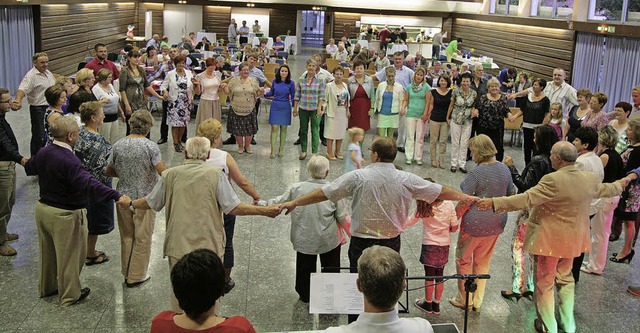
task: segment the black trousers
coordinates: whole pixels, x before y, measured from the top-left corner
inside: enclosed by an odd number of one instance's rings
[[[30,113],[31,129],[31,135],[30,148],[31,156],[33,156],[45,145],[44,138],[44,117],[46,110],[48,106],[44,105],[44,106],[29,106]]]
[[[504,149],[503,142],[504,132],[504,128],[490,129],[479,127],[477,131],[477,135],[484,134],[488,136],[491,139],[495,146],[497,151],[496,158],[497,161],[502,161],[504,156]]]
[[[234,267],[234,253],[233,240],[235,227],[236,217],[235,215],[227,214],[223,214],[224,226],[226,240],[224,257],[223,260],[223,266],[226,268],[230,268]]]
[[[168,105],[168,101],[163,101],[162,104],[162,118],[160,130],[160,138],[166,141],[168,139],[168,135],[169,127],[167,124]],[[185,125],[185,130],[181,139],[181,141],[186,142],[187,136],[187,128]]]
[[[389,239],[376,239],[362,238],[353,236],[350,241],[348,253],[350,265],[350,271],[353,273],[357,273],[357,262],[360,257],[365,249],[376,245],[388,247],[400,253],[401,243],[400,235]],[[356,321],[359,315],[348,315],[348,322],[350,323]]]
[[[296,261],[296,271],[295,290],[299,295],[302,302],[309,302],[310,294],[310,274],[316,272],[317,255],[310,255],[297,252]],[[319,255],[322,269],[322,272],[335,273],[339,273],[340,261],[340,253],[341,245],[339,245],[331,251]]]
[[[477,135],[478,133],[478,118],[472,118],[472,125],[470,137],[471,138]],[[467,161],[472,160],[471,153],[470,149],[468,147],[467,154]]]
[[[585,253],[581,253],[581,255],[577,257],[574,258],[572,269],[572,274],[576,283],[579,282],[580,274],[580,269],[584,260]],[[590,221],[595,215],[595,214],[590,216]],[[605,240],[603,241],[607,241],[609,240]]]
[[[536,154],[535,148],[534,137],[535,129],[523,128],[523,139],[524,137],[523,144],[525,164],[526,165],[528,165],[531,161],[532,157]]]

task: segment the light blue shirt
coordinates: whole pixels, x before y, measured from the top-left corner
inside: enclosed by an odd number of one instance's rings
[[[401,69],[396,69],[396,74],[395,81],[401,84],[404,89],[410,84],[414,74],[414,71],[407,67],[403,65]],[[383,69],[375,74],[376,78],[381,82],[386,81],[386,74],[385,69]]]

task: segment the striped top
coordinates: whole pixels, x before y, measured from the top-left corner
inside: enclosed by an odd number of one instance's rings
[[[55,83],[55,79],[52,73],[48,69],[43,73],[39,71],[34,67],[29,70],[21,82],[18,89],[24,92],[27,98],[28,103],[33,106],[48,106],[44,93],[46,89],[54,85]]]

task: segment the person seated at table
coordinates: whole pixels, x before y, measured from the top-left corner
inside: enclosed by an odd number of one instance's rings
[[[260,39],[259,43],[258,52],[260,55],[266,58],[268,58],[270,54],[270,50],[267,46],[267,40],[263,39]]]
[[[348,52],[345,48],[345,46],[342,42],[338,44],[338,50],[334,53],[333,58],[340,61],[347,61],[349,57],[349,53]]]
[[[153,46],[149,46],[144,53],[140,62],[144,67],[152,67],[154,71],[155,70],[159,64],[158,55],[157,57],[158,50]]]
[[[348,52],[350,52],[352,47],[351,43],[349,41],[346,36],[343,36],[340,43],[343,43],[345,48]]]
[[[196,50],[207,51],[212,51],[213,48],[210,42],[207,38],[208,37],[203,37],[201,41],[202,42],[197,43],[197,44],[195,47]]]
[[[353,47],[353,49],[351,53],[352,54],[351,57],[353,57],[358,54],[361,50],[361,45],[359,44],[355,44]]]
[[[273,44],[272,49],[273,49],[275,54],[277,54],[277,52],[284,51],[285,51],[285,44],[282,40],[280,36],[278,36]]]
[[[179,52],[186,58],[186,65],[187,65],[189,69],[200,66],[198,59],[197,59],[192,55],[191,55],[189,51],[185,49],[183,49]]]
[[[329,44],[327,44],[325,48],[326,52],[327,53],[331,55],[333,57],[334,54],[338,51],[338,47],[335,43],[335,40],[332,38],[329,39]]]
[[[226,62],[226,58],[225,57],[221,55],[216,58],[216,71],[218,71],[222,73],[222,80],[227,79],[225,78],[231,77],[232,73],[232,69],[230,64]]]

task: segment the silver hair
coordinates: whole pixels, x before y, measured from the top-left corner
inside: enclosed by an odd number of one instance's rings
[[[198,160],[205,160],[209,157],[210,147],[210,143],[209,139],[202,137],[195,137],[187,139],[185,150],[187,159]]]
[[[487,81],[487,87],[489,87],[493,85],[498,85],[496,86],[500,87],[500,83],[498,79],[494,77],[493,77]]]
[[[71,116],[63,116],[56,118],[53,122],[51,126],[51,133],[54,138],[64,142],[69,133],[77,132],[79,131],[79,127],[75,117]]]
[[[560,158],[562,161],[566,162],[573,163],[577,160],[578,154],[576,147],[572,144],[566,141],[561,141],[554,144],[555,152]]]
[[[329,161],[326,157],[317,155],[312,157],[307,164],[307,170],[311,177],[315,179],[324,179],[327,177],[330,167]]]

